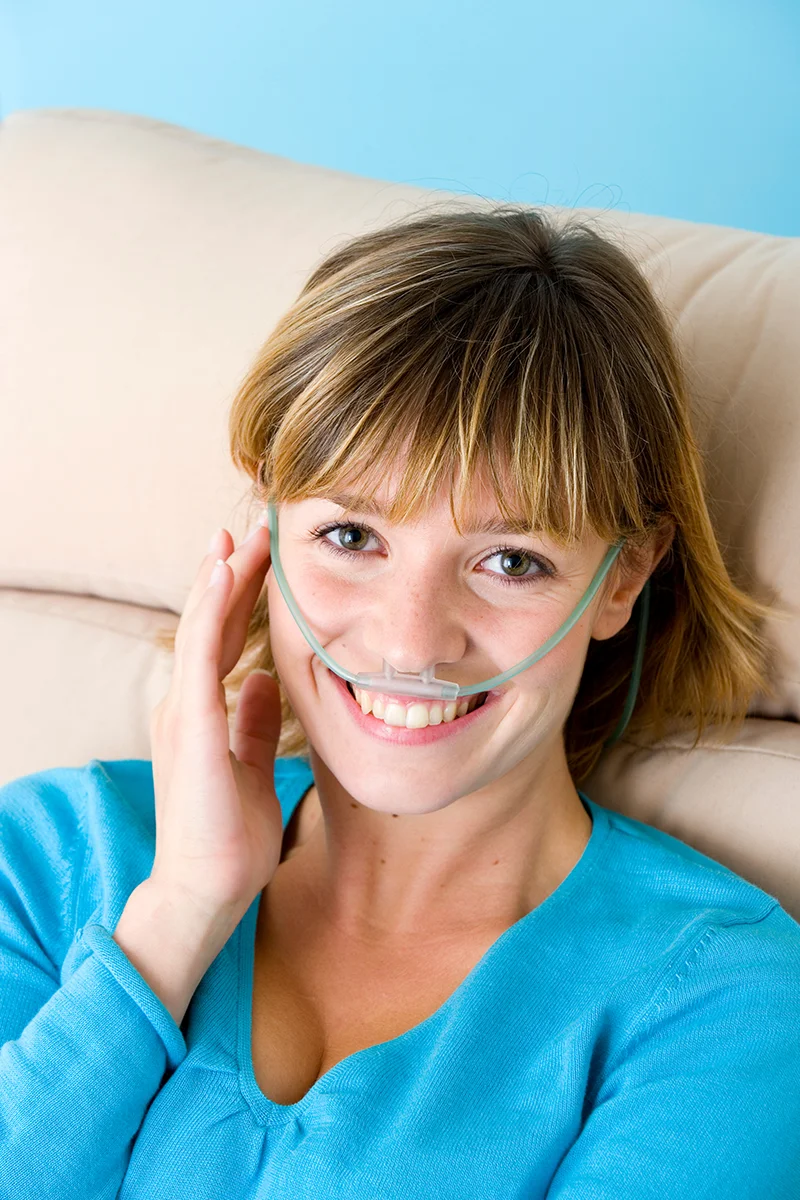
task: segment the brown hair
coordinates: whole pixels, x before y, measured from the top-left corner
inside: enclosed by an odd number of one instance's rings
[[[487,468],[499,509],[507,519],[526,513],[529,529],[544,529],[566,546],[593,530],[608,543],[627,538],[616,564],[624,571],[648,537],[674,521],[675,538],[652,574],[649,624],[640,687],[627,734],[654,740],[687,727],[698,741],[708,725],[729,728],[743,720],[755,692],[773,695],[761,622],[775,611],[735,586],[723,560],[706,503],[701,455],[691,427],[689,398],[676,341],[648,280],[630,255],[584,217],[557,220],[534,208],[502,203],[479,211],[424,211],[347,241],[324,258],[268,337],[234,397],[228,422],[232,462],[251,478],[251,503],[293,501],[336,490],[341,481],[359,476],[359,492],[370,497],[381,483],[379,465],[407,454],[404,473],[388,514],[391,522],[415,518],[447,482],[454,524],[475,472]],[[568,765],[577,785],[592,771],[623,709],[631,673],[637,622],[631,619],[617,635],[590,644],[582,677],[564,732]],[[255,666],[274,672],[265,587],[254,608],[243,655],[224,683],[233,721],[240,685]],[[306,737],[282,688],[280,755],[308,755]],[[172,650],[174,630],[156,639]]]

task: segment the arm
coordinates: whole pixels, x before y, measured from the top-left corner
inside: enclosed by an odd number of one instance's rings
[[[711,925],[685,955],[684,960],[655,997],[626,1042],[626,1049],[605,1073],[581,1131],[553,1177],[546,1200],[787,1200],[800,1198],[800,926],[776,903],[761,919],[750,924]]]
[[[65,795],[42,774],[14,781],[0,790],[0,1196],[21,1200],[116,1197],[129,1162],[133,1141],[167,1069],[174,1070],[186,1055],[186,1045],[178,1024],[195,988],[218,949],[172,905],[166,905],[142,885],[134,889],[118,923],[121,941],[101,924],[90,924],[73,936],[71,917],[79,875],[73,863],[82,858],[79,824]],[[60,970],[69,951],[70,970]]]

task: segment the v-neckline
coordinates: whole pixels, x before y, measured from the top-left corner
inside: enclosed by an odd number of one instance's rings
[[[497,956],[535,923],[539,924],[552,917],[593,867],[610,828],[609,819],[604,809],[579,790],[577,791],[592,822],[592,829],[581,856],[561,883],[538,905],[520,918],[500,934],[485,951],[458,986],[432,1014],[396,1037],[360,1049],[344,1057],[324,1072],[298,1101],[285,1105],[272,1100],[261,1090],[256,1079],[252,1051],[252,1034],[253,990],[257,923],[262,893],[256,896],[238,926],[237,1052],[240,1089],[252,1112],[262,1124],[273,1126],[286,1124],[313,1106],[318,1098],[335,1083],[347,1083],[353,1078],[366,1058],[386,1047],[410,1042],[444,1019],[452,1006],[474,987],[476,979]],[[301,795],[310,789],[308,784]]]

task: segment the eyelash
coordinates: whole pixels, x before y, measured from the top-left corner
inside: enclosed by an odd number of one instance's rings
[[[549,566],[530,552],[516,547],[498,546],[488,552],[486,558],[505,553],[516,554],[528,558],[540,568],[540,572],[533,576],[513,578],[491,573],[504,586],[530,586],[544,577],[552,577],[555,573]],[[332,553],[351,559],[362,555],[363,551],[349,550],[326,540],[326,535],[332,531],[347,528],[357,528],[373,536],[378,536],[372,528],[359,522],[334,522],[309,530],[310,536],[321,541]]]

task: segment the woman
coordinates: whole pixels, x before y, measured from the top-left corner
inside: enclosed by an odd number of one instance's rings
[[[252,477],[254,500],[276,504],[281,563],[299,610],[331,658],[351,673],[391,668],[469,687],[509,670],[563,626],[613,544],[622,546],[587,609],[554,647],[527,669],[451,708],[386,688],[355,693],[313,652],[271,569],[271,534],[262,522],[238,549],[225,529],[213,537],[176,632],[174,678],[152,721],[153,758],[38,773],[3,788],[1,1191],[9,1196],[164,1198],[521,1197],[553,1200],[797,1196],[800,1186],[800,928],[773,897],[673,837],[595,804],[579,787],[625,721],[638,623],[630,618],[646,584],[652,594],[644,659],[629,728],[641,739],[714,724],[733,731],[755,691],[769,691],[760,624],[768,610],[730,582],[709,517],[681,367],[666,319],[636,264],[584,221],[554,225],[539,212],[504,205],[487,212],[428,212],[353,240],[323,260],[269,338],[235,398],[230,419],[232,460]]]

